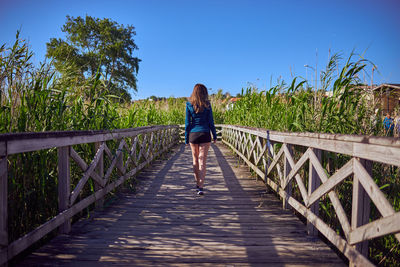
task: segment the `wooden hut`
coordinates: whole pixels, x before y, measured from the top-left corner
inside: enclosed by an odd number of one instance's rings
[[[386,83],[378,86],[373,89],[375,98],[375,100],[379,102],[380,103],[383,115],[389,113],[393,115],[395,109],[400,107],[400,84],[390,84]]]

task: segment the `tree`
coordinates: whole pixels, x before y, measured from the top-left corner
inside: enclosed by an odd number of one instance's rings
[[[83,80],[94,76],[99,72],[101,76],[102,83],[104,89],[108,89],[110,93],[116,94],[125,100],[130,100],[129,89],[137,91],[136,79],[136,75],[138,71],[140,59],[133,56],[133,52],[138,49],[133,39],[136,34],[133,26],[129,25],[125,27],[107,18],[101,19],[86,16],[86,18],[67,16],[67,22],[63,25],[62,30],[66,35],[66,39],[56,38],[51,38],[49,43],[47,43],[47,57],[52,59],[57,70],[62,74],[66,75],[66,69],[74,68]]]

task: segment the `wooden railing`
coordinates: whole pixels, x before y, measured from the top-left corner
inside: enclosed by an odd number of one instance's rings
[[[381,163],[393,166],[400,166],[400,140],[392,138],[325,134],[303,133],[286,133],[269,131],[262,129],[249,128],[226,125],[219,125],[222,129],[222,140],[271,188],[278,193],[283,200],[284,208],[291,207],[307,219],[308,234],[317,235],[318,231],[349,259],[350,265],[363,266],[369,266],[373,265],[367,258],[369,240],[390,234],[394,234],[397,240],[400,240],[400,212],[396,212],[372,177],[372,163]],[[338,234],[336,229],[332,229],[319,215],[319,201],[324,198],[329,198],[344,234]],[[339,185],[353,176],[352,187],[350,222],[334,188]],[[343,155],[347,155],[347,163],[330,175],[321,162],[321,154],[326,152]],[[378,219],[370,218],[370,203],[371,199],[381,215]],[[293,197],[293,190],[296,186],[299,197]],[[297,163],[294,159],[294,147],[301,149],[296,149]],[[303,167],[308,170],[300,172]]]
[[[395,212],[392,206],[372,178],[372,163],[377,162],[393,166],[400,166],[400,141],[392,138],[304,133],[283,133],[264,130],[226,125],[216,125],[221,128],[222,139],[265,183],[282,197],[285,209],[291,207],[307,219],[309,235],[317,235],[318,231],[349,259],[351,265],[368,266],[373,265],[367,258],[368,240],[391,234],[400,240],[400,212]],[[66,233],[70,230],[72,217],[93,203],[101,204],[101,199],[109,192],[131,177],[162,153],[179,141],[179,126],[156,126],[112,131],[63,132],[16,134],[0,135],[0,265],[12,258],[53,230],[59,227],[59,232]],[[7,202],[8,174],[9,170],[8,161],[10,155],[53,148],[57,148],[58,162],[58,200],[59,214],[19,239],[9,242],[7,224],[8,206]],[[329,197],[344,234],[339,236],[336,229],[331,228],[319,215],[319,200]],[[352,176],[351,216],[350,221],[334,189]],[[321,162],[321,155],[327,152],[348,155],[348,162],[330,175]],[[74,148],[82,144],[93,144],[96,152],[90,163],[86,163]],[[84,174],[71,191],[70,180],[71,158]],[[79,197],[81,191],[91,178],[96,189],[92,194],[83,198]],[[377,219],[370,218],[370,199],[382,216]],[[118,144],[112,152],[106,142],[118,139]],[[115,169],[120,176],[113,180],[109,178]],[[106,172],[104,168],[105,156],[109,158]],[[300,199],[293,194],[295,189],[299,191]],[[302,171],[308,162],[308,171]],[[295,149],[302,146],[303,150]],[[307,177],[301,176],[307,172]]]
[[[142,169],[154,159],[174,145],[179,141],[179,126],[153,126],[111,131],[85,131],[8,134],[0,135],[0,266],[58,227],[60,233],[68,233],[71,228],[71,218],[76,214],[93,203],[100,205],[104,196]],[[8,174],[9,170],[8,161],[10,155],[53,148],[57,148],[58,162],[58,200],[59,214],[29,233],[20,238],[9,243],[7,222],[8,212]],[[93,144],[96,152],[93,161],[86,163],[73,147],[82,144]],[[71,192],[71,159],[82,169],[83,175]],[[79,197],[82,190],[89,179],[93,180],[95,189],[92,194],[83,198]],[[119,142],[114,152],[110,150],[106,143],[112,140]],[[111,180],[109,176],[117,170],[119,178]],[[104,170],[105,157],[109,158],[108,170]]]

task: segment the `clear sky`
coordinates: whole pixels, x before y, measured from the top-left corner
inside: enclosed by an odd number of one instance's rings
[[[0,0],[0,43],[13,44],[17,30],[21,28],[21,36],[29,41],[31,48],[35,54],[35,62],[43,61],[46,50],[46,44],[52,37],[64,37],[61,28],[66,20],[66,14],[75,17],[88,15],[100,18],[109,18],[120,24],[133,25],[136,29],[135,43],[140,47],[136,54],[141,60],[138,76],[138,92],[133,94],[133,99],[147,98],[152,95],[170,97],[189,96],[195,83],[203,83],[214,92],[221,89],[235,95],[251,83],[262,90],[276,84],[277,77],[282,77],[286,82],[290,82],[292,75],[306,77],[310,80],[314,79],[313,70],[306,71],[305,65],[317,66],[318,71],[325,67],[330,51],[342,53],[347,58],[353,49],[360,54],[365,52],[365,57],[373,62],[378,68],[379,73],[374,72],[373,83],[400,83],[400,0],[394,0],[278,0],[217,0],[187,1],[179,0],[70,0],[66,1],[44,0]],[[365,76],[369,84],[372,78]]]

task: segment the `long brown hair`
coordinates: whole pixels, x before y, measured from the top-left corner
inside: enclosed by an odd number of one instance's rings
[[[190,102],[193,106],[196,113],[203,112],[204,108],[208,108],[210,107],[210,103],[208,97],[208,92],[206,87],[202,84],[196,84],[191,95],[189,100]]]

